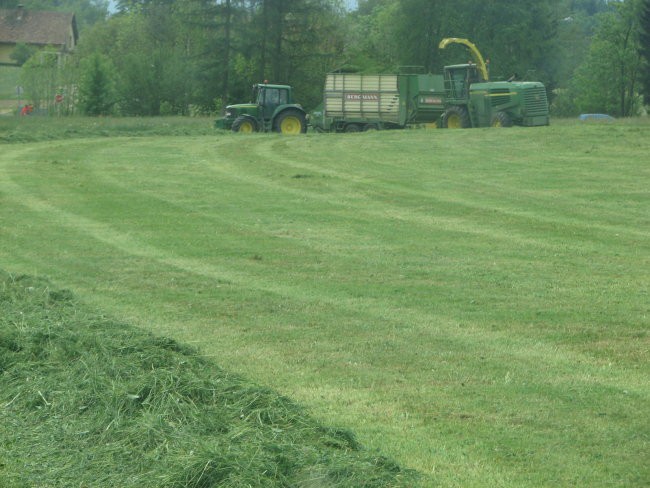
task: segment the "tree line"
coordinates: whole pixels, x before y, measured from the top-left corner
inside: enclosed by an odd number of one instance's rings
[[[443,37],[463,37],[472,40],[490,62],[492,79],[518,78],[542,81],[547,87],[555,115],[571,115],[582,112],[603,112],[618,116],[636,115],[643,105],[643,95],[650,101],[650,0],[537,0],[533,2],[512,2],[504,0],[359,0],[357,10],[347,11],[343,0],[117,0],[117,11],[109,13],[107,0],[20,0],[28,8],[54,8],[77,12],[81,33],[77,51],[64,67],[43,66],[42,56],[29,58],[22,67],[26,87],[36,85],[46,69],[63,71],[53,77],[71,101],[67,108],[89,114],[152,115],[214,113],[230,102],[248,100],[252,83],[266,81],[293,85],[300,102],[309,109],[319,103],[325,73],[337,70],[365,72],[395,72],[404,66],[420,66],[426,71],[440,74],[445,64],[463,62],[467,54],[460,46],[442,51],[436,46]],[[10,7],[12,0],[1,0]]]

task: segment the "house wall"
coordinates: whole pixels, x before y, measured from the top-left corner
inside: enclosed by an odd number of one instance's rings
[[[76,46],[75,40],[74,31],[71,24],[68,30],[68,34],[66,37],[66,44],[65,49],[68,53],[74,50]]]
[[[14,44],[0,43],[0,64],[16,64],[14,60],[12,60],[10,56],[15,46]]]
[[[10,58],[12,53],[15,48],[15,44],[4,43],[0,43],[0,65],[7,65],[5,64],[17,65],[16,61]],[[72,50],[70,47],[58,46],[58,52],[68,53]],[[30,45],[33,47],[37,47],[39,50],[48,47],[57,47],[55,46],[40,46]],[[68,42],[68,46],[74,47],[74,40]]]

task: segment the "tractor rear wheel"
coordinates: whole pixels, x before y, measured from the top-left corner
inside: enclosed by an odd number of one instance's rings
[[[471,122],[468,111],[465,107],[461,106],[450,106],[445,112],[443,116],[442,123],[443,128],[451,128],[455,129],[460,128],[471,128]]]
[[[493,115],[490,123],[491,127],[511,127],[513,124],[511,119],[509,115],[505,112],[500,111]]]
[[[232,125],[231,129],[233,132],[244,133],[252,133],[258,131],[258,125],[256,121],[252,118],[243,116],[238,116],[235,120]]]
[[[284,134],[296,134],[305,133],[307,130],[307,125],[305,115],[298,110],[288,109],[278,115],[275,124],[275,131]]]

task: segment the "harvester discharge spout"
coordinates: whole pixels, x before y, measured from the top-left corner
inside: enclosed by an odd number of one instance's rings
[[[450,44],[460,44],[466,46],[470,52],[475,64],[476,64],[482,80],[480,81],[489,81],[489,74],[487,65],[476,45],[467,39],[459,38],[444,38],[439,45],[439,49],[445,49]]]

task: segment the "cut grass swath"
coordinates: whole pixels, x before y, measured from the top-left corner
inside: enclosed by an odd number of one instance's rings
[[[29,277],[0,274],[0,486],[176,487],[181,488],[218,487],[281,487],[292,486],[365,487],[414,486],[416,473],[403,470],[389,459],[363,450],[350,432],[326,427],[312,420],[300,406],[267,388],[259,387],[198,356],[195,350],[165,338],[154,336],[91,311],[76,301],[69,291],[52,289],[50,283]]]

